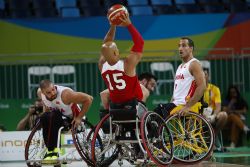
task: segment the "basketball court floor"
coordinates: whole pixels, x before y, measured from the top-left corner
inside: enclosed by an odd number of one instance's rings
[[[220,162],[213,162],[203,161],[202,163],[191,165],[172,164],[171,163],[170,167],[209,167],[250,167],[250,155],[247,157],[237,157],[237,156],[233,158],[231,157],[224,158],[220,157],[219,159],[217,158],[216,157],[216,161],[222,161]],[[24,167],[26,166],[25,162],[21,161],[23,162],[9,162],[1,163],[0,161],[0,167]],[[63,165],[61,166],[64,167],[87,167],[87,165],[83,162],[72,162],[71,164]],[[134,165],[130,165],[127,161],[123,161],[123,163],[122,167],[131,167]],[[119,166],[118,163],[118,161],[115,161],[111,166],[111,167],[115,167]],[[156,166],[154,165],[148,165],[151,166]]]
[[[192,165],[172,164],[171,163],[170,167],[217,167],[250,167],[250,147],[245,147],[247,148],[239,148],[233,151],[231,151],[224,153],[214,153],[213,156],[215,160],[213,162],[211,161],[204,161],[201,163]],[[0,162],[0,167],[25,167],[26,165],[27,164],[23,161],[18,161],[20,162]],[[86,163],[77,161],[79,162],[73,162],[70,164],[62,165],[62,167],[87,167]],[[128,163],[128,162],[124,160],[123,163],[122,167],[130,167],[135,166]],[[111,166],[111,167],[115,167],[119,166],[118,161],[115,161]],[[154,165],[148,165],[151,166],[156,166]]]
[[[173,164],[169,166],[172,167],[204,167],[249,167],[250,165],[245,165],[233,164],[227,163],[209,162],[201,162],[203,163],[192,165],[181,165]],[[12,162],[10,163],[0,163],[0,166],[3,167],[24,167],[27,165],[23,162]],[[72,162],[71,164],[63,165],[61,166],[64,167],[87,167],[87,165],[80,162]],[[131,167],[133,166],[124,161],[124,165],[123,163],[122,167]],[[114,162],[111,166],[111,167],[115,167],[119,166],[117,162]],[[153,166],[155,165],[150,165]]]

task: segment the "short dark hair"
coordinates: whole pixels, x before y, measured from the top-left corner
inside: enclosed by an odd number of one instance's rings
[[[49,79],[45,79],[41,81],[40,80],[40,85],[39,85],[41,90],[46,88],[52,84],[52,80],[51,82]]]
[[[148,81],[151,79],[155,79],[153,80],[157,81],[157,77],[152,74],[148,72],[144,72],[146,73],[141,73],[138,78],[140,81],[144,79],[146,79]]]
[[[191,38],[187,37],[181,37],[181,39],[185,39],[189,41],[188,42],[189,47],[193,47],[193,51],[194,50],[194,46],[195,48],[193,40]]]

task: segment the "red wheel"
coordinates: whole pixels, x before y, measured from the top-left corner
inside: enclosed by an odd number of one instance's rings
[[[119,150],[120,152],[120,147],[112,141],[116,140],[115,139],[115,134],[113,133],[110,135],[111,133],[111,128],[113,132],[115,131],[115,124],[114,126],[110,124],[110,115],[108,114],[104,116],[98,124],[95,129],[95,132],[92,138],[91,147],[91,154],[92,162],[93,160],[95,166],[108,166],[113,163],[118,156]],[[101,138],[101,142],[100,143],[97,139],[98,134]]]
[[[72,136],[74,144],[79,154],[84,161],[90,166],[94,166],[94,165],[90,157],[90,152],[92,136],[94,131],[94,127],[91,123],[84,119],[81,124],[76,129],[72,129]],[[101,140],[99,136],[97,136],[97,140]]]
[[[26,163],[28,167],[38,167],[42,166],[41,161],[39,162],[34,160],[42,159],[44,159],[43,158],[45,154],[46,148],[43,138],[41,125],[39,120],[33,128],[28,138],[27,142],[25,146],[25,157]]]

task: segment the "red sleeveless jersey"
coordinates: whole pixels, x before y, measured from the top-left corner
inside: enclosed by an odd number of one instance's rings
[[[110,98],[113,103],[121,103],[126,102],[133,99],[137,99],[137,100],[141,101],[143,97],[142,91],[137,76],[135,76],[131,77],[125,74],[124,69],[124,62],[120,60],[113,66],[109,65],[106,61],[103,65],[102,72],[102,77],[105,82],[105,83],[109,90],[110,94]]]

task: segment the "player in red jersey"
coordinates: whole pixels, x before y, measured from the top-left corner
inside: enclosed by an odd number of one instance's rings
[[[138,76],[139,82],[143,93],[143,97],[142,102],[145,104],[150,94],[150,93],[154,91],[156,86],[157,86],[157,78],[152,74],[148,72],[144,72]],[[110,107],[109,106],[110,98],[109,91],[110,90],[106,89],[100,93],[101,100],[105,111],[106,110]]]
[[[99,68],[101,72],[103,78],[108,88],[111,102],[116,103],[123,103],[135,99],[142,101],[143,97],[143,92],[139,83],[138,78],[136,74],[136,67],[141,59],[143,50],[144,42],[143,38],[133,25],[127,14],[124,14],[121,19],[122,23],[119,25],[127,28],[132,37],[134,44],[129,55],[123,60],[120,59],[119,51],[116,44],[114,40],[116,30],[116,26],[110,23],[110,28],[105,37],[102,45],[100,58],[99,61]]]

